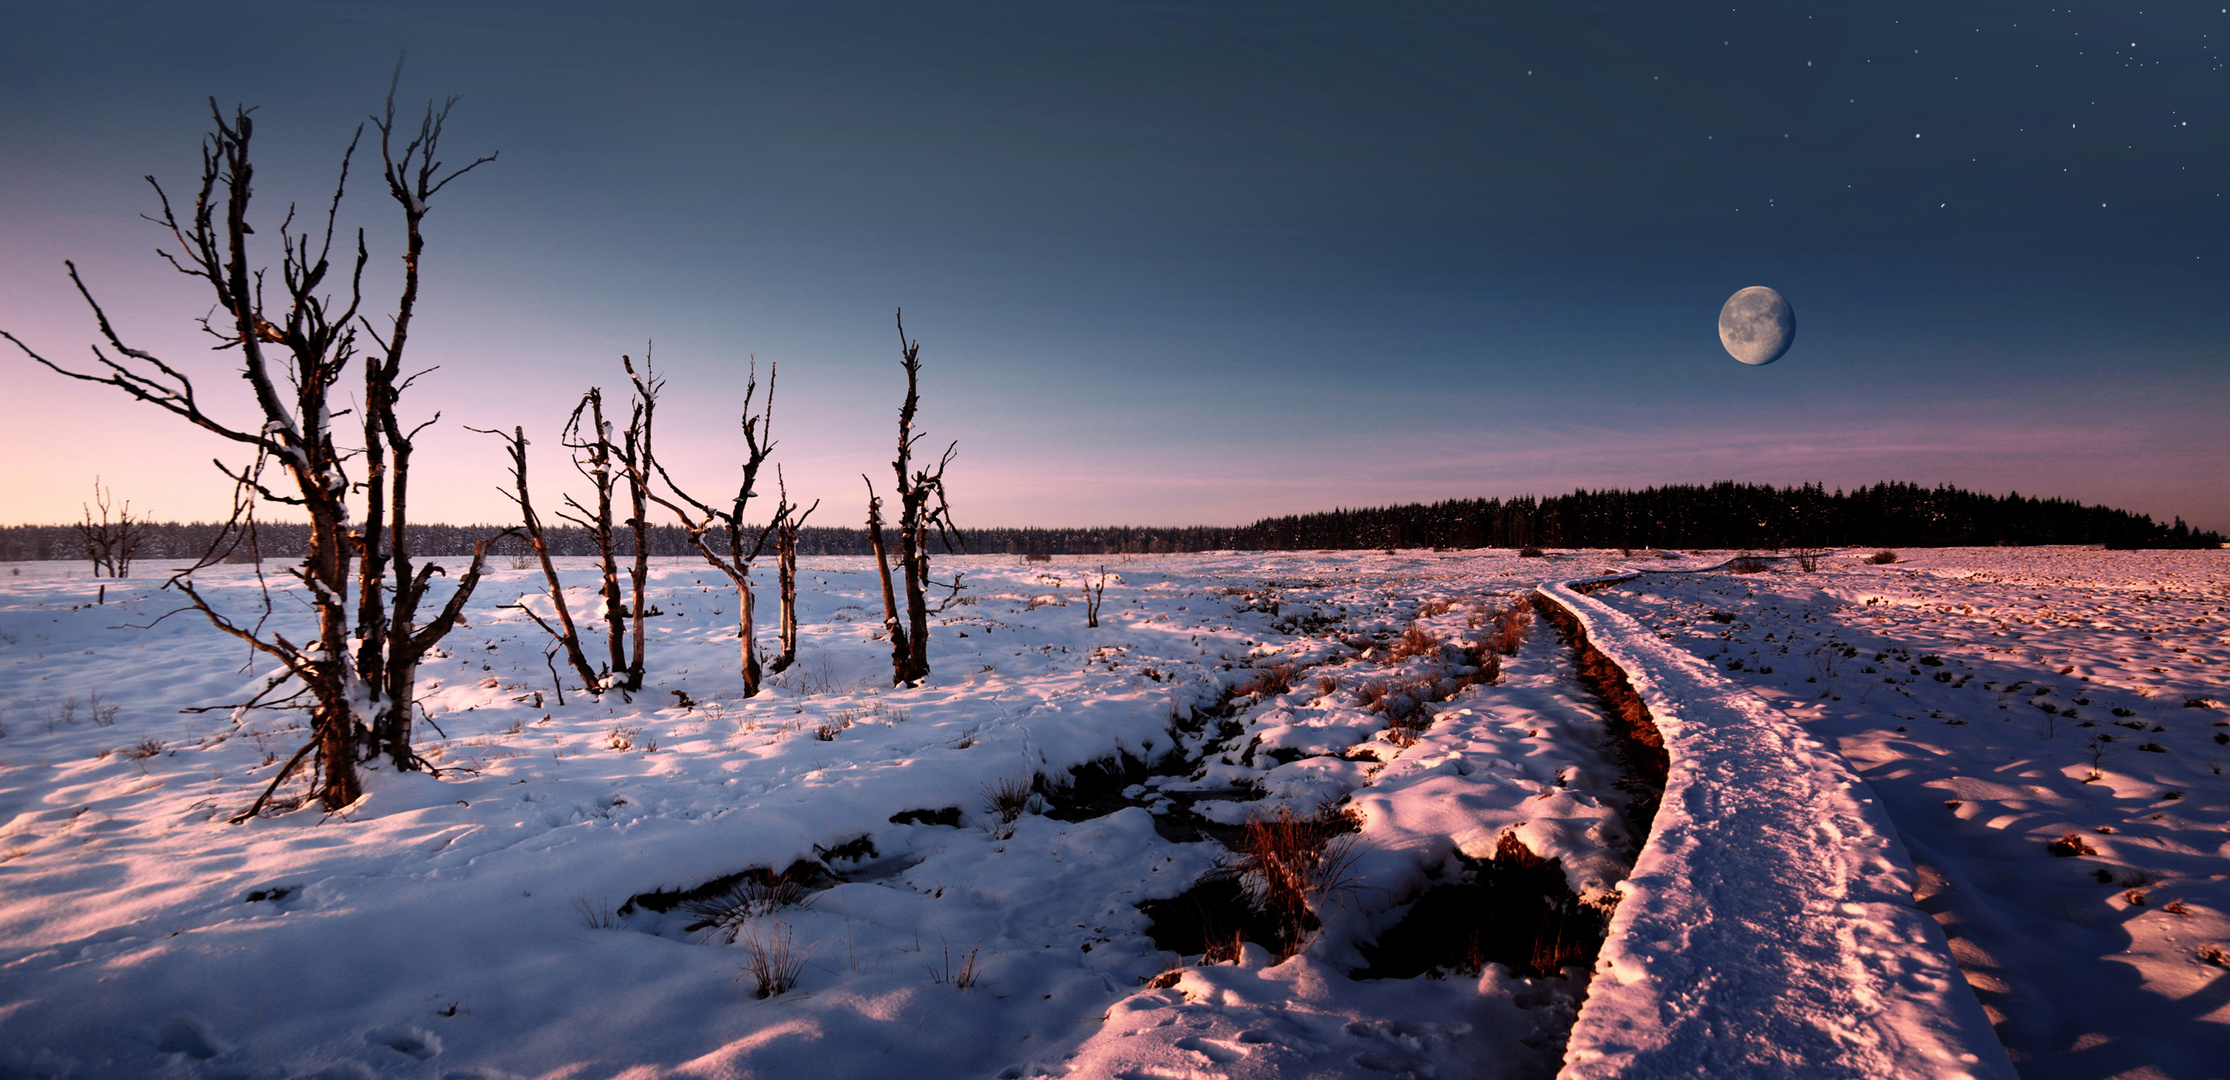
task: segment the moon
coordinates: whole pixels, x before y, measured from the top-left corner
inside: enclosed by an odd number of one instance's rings
[[[1769,365],[1783,356],[1793,342],[1796,326],[1792,308],[1777,290],[1764,286],[1750,286],[1737,291],[1725,303],[1719,315],[1719,336],[1728,353],[1743,364],[1757,366]]]

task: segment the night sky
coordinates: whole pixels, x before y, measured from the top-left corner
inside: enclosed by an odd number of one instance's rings
[[[405,412],[444,414],[422,449],[415,500],[422,520],[507,518],[499,445],[464,428],[522,425],[550,451],[573,398],[651,340],[671,383],[661,436],[678,473],[708,489],[734,477],[735,417],[748,358],[781,365],[775,432],[792,492],[827,500],[815,523],[853,524],[864,512],[859,472],[885,482],[901,378],[893,310],[921,341],[929,438],[961,441],[949,481],[961,525],[1218,524],[1337,506],[1731,479],[1849,486],[1891,479],[2076,498],[2230,531],[2230,10],[2216,4],[1172,4],[46,4],[0,0],[0,324],[54,359],[83,359],[94,328],[62,274],[73,257],[133,342],[198,366],[207,398],[241,392],[192,323],[209,301],[157,261],[146,173],[190,191],[210,97],[257,106],[264,219],[328,197],[340,151],[407,49],[402,99],[460,94],[447,156],[502,155],[434,203],[417,360],[442,365],[405,399]],[[12,355],[0,362],[0,522],[74,520],[96,474],[157,518],[221,517],[227,488],[206,460],[226,447],[111,391],[69,383]],[[1725,355],[1715,321],[1728,294],[1761,283],[1795,305],[1798,340],[1779,363],[1751,369]],[[386,195],[360,182],[350,201],[386,274],[401,230]],[[561,459],[536,462],[554,505]]]

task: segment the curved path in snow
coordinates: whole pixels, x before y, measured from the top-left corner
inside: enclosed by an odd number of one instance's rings
[[[1567,1048],[1561,1080],[1620,1077],[1983,1078],[2014,1080],[2013,1068],[1935,922],[1912,904],[1914,872],[1886,814],[1840,754],[1761,699],[1688,652],[1660,641],[1635,621],[1579,590],[1624,577],[1543,585],[1540,594],[1575,617],[1596,649],[1625,671],[1664,737],[1671,768],[1653,830],[1633,868]]]

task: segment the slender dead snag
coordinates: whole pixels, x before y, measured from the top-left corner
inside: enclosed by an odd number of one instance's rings
[[[630,410],[630,422],[613,452],[628,486],[630,516],[626,523],[633,539],[633,563],[631,569],[631,655],[620,675],[619,688],[631,692],[641,689],[645,676],[645,618],[658,612],[646,608],[649,557],[648,493],[650,489],[648,466],[652,456],[651,435],[656,393],[662,382],[650,374],[651,355],[646,347],[644,380],[634,380],[635,391]],[[623,367],[633,381],[635,376],[631,359],[623,355]]]
[[[113,387],[252,452],[252,464],[217,467],[236,483],[234,525],[254,499],[297,507],[309,524],[308,553],[290,573],[304,590],[315,614],[315,637],[298,643],[260,623],[243,627],[210,605],[184,570],[169,581],[213,626],[265,655],[309,691],[315,796],[327,810],[340,810],[362,794],[358,765],[384,753],[398,770],[424,766],[411,749],[412,687],[418,662],[452,626],[480,576],[484,544],[439,615],[421,627],[416,614],[437,566],[413,568],[407,544],[407,484],[411,439],[425,424],[405,430],[397,412],[398,398],[419,373],[404,375],[405,346],[418,295],[423,221],[431,197],[493,155],[445,172],[436,152],[453,99],[427,108],[415,135],[398,132],[391,84],[384,112],[370,121],[380,135],[383,178],[402,212],[407,242],[403,284],[385,337],[360,313],[368,249],[361,229],[343,282],[333,279],[337,215],[363,125],[349,143],[322,226],[298,234],[292,206],[278,224],[277,298],[267,304],[268,270],[249,249],[253,123],[249,110],[237,107],[229,118],[210,100],[214,129],[204,141],[200,182],[190,206],[174,206],[164,188],[149,176],[160,207],[155,220],[175,245],[158,253],[175,269],[210,289],[215,303],[201,324],[223,350],[236,350],[257,413],[252,423],[235,424],[204,408],[188,375],[148,351],[126,345],[72,262],[67,273],[93,313],[101,340],[90,372],[61,367],[0,331],[30,358],[63,376]],[[335,433],[333,391],[359,353],[360,331],[366,339],[361,450],[344,448]],[[361,453],[362,478],[352,481],[347,464]],[[350,499],[362,491],[364,515],[359,521]]]
[[[649,472],[655,472],[667,495],[646,485],[645,496],[675,514],[692,546],[706,562],[728,577],[738,594],[738,625],[743,696],[755,696],[761,688],[762,670],[755,643],[755,597],[748,577],[753,563],[764,548],[775,522],[754,530],[743,522],[749,501],[758,494],[753,484],[775,445],[770,431],[777,366],[771,364],[766,399],[759,414],[752,413],[758,390],[754,357],[748,377],[741,420],[746,449],[742,480],[733,499],[719,508],[698,499],[677,486],[662,463],[649,451],[650,409],[645,408],[643,460]],[[646,375],[637,375],[629,363],[628,370],[640,397],[653,398],[659,382],[649,377],[646,358]]]
[[[95,577],[106,575],[113,578],[128,578],[131,561],[145,534],[145,523],[133,519],[127,499],[116,513],[116,519],[112,521],[112,492],[103,488],[97,476],[94,487],[95,499],[94,505],[82,505],[85,520],[77,526]],[[99,521],[94,521],[93,506],[99,508]]]
[[[780,653],[771,665],[772,673],[781,673],[795,662],[797,653],[796,572],[798,538],[805,521],[818,506],[819,500],[802,510],[788,501],[785,481],[778,464],[778,502],[773,533],[777,563],[780,604]]]
[[[512,460],[513,490],[506,493],[520,510],[523,532],[537,559],[544,576],[557,625],[553,626],[528,607],[522,598],[510,606],[524,613],[555,640],[555,648],[563,651],[590,694],[601,692],[603,680],[586,658],[564,594],[564,587],[550,556],[543,526],[532,504],[528,478],[527,443],[521,428],[516,427],[507,438],[499,432],[471,429],[505,438],[508,453]]]
[[[909,340],[903,331],[902,310],[897,317],[903,368],[907,377],[907,392],[899,413],[897,456],[893,463],[900,511],[898,526],[899,563],[906,589],[908,654],[893,675],[897,684],[917,685],[930,674],[927,652],[929,605],[927,595],[931,586],[950,590],[936,610],[941,611],[961,590],[961,577],[957,572],[950,584],[932,579],[927,536],[933,526],[949,551],[960,547],[958,534],[951,527],[943,476],[956,451],[956,442],[947,446],[934,468],[914,469],[912,463],[915,444],[923,437],[912,430],[918,407],[919,342]]]
[[[891,571],[881,512],[881,501],[874,491],[871,480],[863,475],[868,491],[868,512],[866,530],[876,561],[884,612],[885,631],[892,644],[893,670],[893,685],[902,685],[909,681],[912,651],[908,643],[905,624],[900,617],[891,580]]]
[[[613,498],[620,478],[614,472],[615,447],[610,427],[604,419],[601,389],[592,387],[570,415],[565,429],[564,444],[572,453],[573,466],[589,481],[596,500],[593,511],[568,494],[561,517],[586,531],[597,549],[601,573],[602,613],[605,621],[608,651],[607,682],[615,686],[625,682],[627,608],[622,604],[613,517]]]
[[[1099,613],[1106,585],[1107,573],[1103,565],[1098,570],[1098,581],[1096,587],[1092,581],[1087,578],[1083,583],[1084,595],[1086,603],[1087,623],[1088,628],[1097,628],[1099,624]]]

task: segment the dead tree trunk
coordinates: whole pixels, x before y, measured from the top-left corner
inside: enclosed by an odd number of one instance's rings
[[[631,568],[631,655],[619,675],[619,688],[631,692],[641,689],[645,675],[645,618],[652,613],[645,605],[649,566],[648,475],[646,464],[651,455],[650,430],[651,402],[639,392],[631,401],[630,422],[613,454],[626,478],[630,516],[626,522],[633,540],[633,562]],[[632,373],[631,362],[623,355],[623,364]],[[651,359],[646,349],[646,372]]]
[[[236,468],[218,465],[237,485],[233,525],[245,519],[256,499],[298,507],[309,523],[309,554],[293,572],[315,614],[315,639],[298,642],[256,623],[244,627],[210,605],[185,571],[170,580],[213,625],[269,657],[308,690],[316,799],[337,810],[361,796],[358,765],[384,751],[398,770],[423,766],[411,749],[412,688],[417,662],[453,624],[479,578],[479,554],[436,619],[421,628],[415,614],[437,565],[413,570],[405,544],[410,440],[425,424],[405,430],[397,413],[398,398],[416,375],[403,370],[408,333],[418,294],[423,221],[430,199],[453,179],[494,158],[482,158],[444,174],[435,154],[453,99],[427,109],[415,135],[397,131],[391,86],[385,110],[371,121],[380,134],[383,178],[402,211],[406,235],[405,276],[386,337],[360,313],[368,249],[359,230],[345,298],[326,293],[348,167],[363,130],[349,143],[321,232],[296,234],[292,209],[276,227],[281,254],[275,283],[249,250],[253,120],[245,108],[228,118],[210,101],[215,128],[204,143],[200,188],[183,217],[156,182],[160,224],[176,246],[160,253],[173,267],[211,290],[215,306],[203,325],[228,349],[237,350],[256,411],[255,421],[237,425],[204,411],[187,374],[149,352],[126,345],[72,263],[68,270],[114,357],[96,347],[97,370],[85,373],[53,364],[11,335],[0,333],[37,362],[65,376],[112,387],[252,451],[252,461]],[[360,350],[359,331],[371,342],[364,358],[362,478],[351,480],[348,465],[356,453],[335,436],[332,391]],[[349,499],[363,491],[365,516],[359,522]],[[277,284],[275,305],[265,302],[269,284]]]
[[[956,443],[950,444],[934,468],[913,469],[913,446],[923,437],[912,430],[918,407],[919,343],[905,337],[901,311],[897,321],[908,388],[899,413],[897,456],[893,463],[901,509],[898,525],[899,562],[906,590],[908,655],[895,674],[897,684],[917,685],[931,673],[927,655],[929,603],[928,592],[932,587],[950,590],[936,610],[940,611],[962,588],[959,573],[949,584],[932,580],[927,536],[933,526],[950,550],[959,546],[957,534],[951,528],[943,476],[956,451]]]
[[[508,494],[520,510],[522,527],[542,570],[554,610],[555,626],[543,619],[521,600],[512,606],[524,613],[553,639],[553,648],[563,652],[589,694],[600,694],[604,682],[586,658],[564,594],[564,588],[548,550],[544,529],[532,504],[528,479],[527,442],[521,428],[516,427],[506,441],[513,468],[514,490]]]
[[[780,605],[780,653],[770,666],[772,673],[780,674],[796,661],[798,635],[796,606],[798,538],[805,521],[818,506],[818,501],[801,511],[787,499],[786,483],[778,466],[778,502],[773,533],[776,551]]]
[[[913,653],[909,645],[905,624],[900,617],[891,580],[891,570],[881,514],[881,502],[874,492],[871,481],[863,475],[869,494],[866,530],[876,561],[881,595],[883,603],[885,631],[892,644],[893,685],[903,685],[911,681]]]
[[[627,615],[620,589],[612,502],[619,478],[614,473],[615,446],[604,417],[601,389],[592,387],[569,417],[565,432],[565,445],[572,451],[575,468],[589,481],[596,501],[593,511],[568,495],[560,516],[587,531],[598,552],[608,653],[607,681],[615,686],[623,682],[627,662],[625,646]],[[590,433],[583,434],[584,419]]]
[[[759,415],[752,414],[757,393],[755,357],[748,377],[741,423],[746,449],[742,481],[731,501],[717,508],[681,490],[649,448],[656,393],[662,382],[650,376],[647,356],[644,374],[637,375],[630,361],[623,359],[638,394],[643,400],[643,460],[647,471],[655,473],[667,495],[646,486],[646,497],[676,514],[690,543],[703,559],[729,579],[738,593],[738,626],[743,696],[752,697],[760,691],[763,673],[755,643],[755,599],[749,576],[754,560],[763,550],[775,522],[753,531],[744,520],[750,498],[756,497],[755,480],[775,445],[770,435],[776,368],[771,364],[766,400]]]

